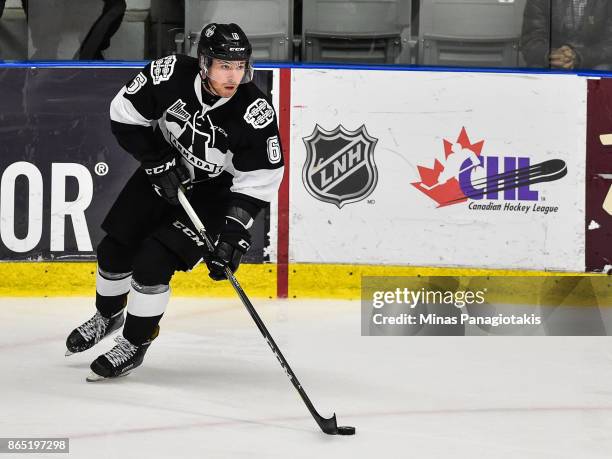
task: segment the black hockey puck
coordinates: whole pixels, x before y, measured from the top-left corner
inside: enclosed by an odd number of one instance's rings
[[[337,431],[338,435],[354,435],[356,430],[355,431],[355,427],[351,426],[339,426],[341,427],[337,427]]]

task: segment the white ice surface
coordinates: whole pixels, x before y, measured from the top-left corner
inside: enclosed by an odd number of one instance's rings
[[[2,299],[0,308],[0,437],[70,437],[70,458],[355,458],[409,457],[414,458],[606,458],[612,457],[612,342],[604,337],[360,337],[359,302],[331,301],[253,301],[314,404],[324,416],[336,411],[340,425],[356,425],[355,437],[329,437],[320,432],[240,302],[233,300],[172,299],[161,325],[161,333],[150,349],[143,366],[125,378],[97,383],[85,383],[89,363],[114,343],[107,339],[90,351],[66,358],[64,341],[68,332],[92,314],[92,299]],[[50,457],[46,455],[19,455],[23,457]]]

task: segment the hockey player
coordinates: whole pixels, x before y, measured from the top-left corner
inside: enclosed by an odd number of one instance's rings
[[[115,338],[116,346],[93,361],[88,381],[124,375],[140,365],[148,348],[159,332],[159,323],[170,297],[170,281],[175,271],[189,271],[205,258],[212,280],[223,280],[226,265],[234,272],[251,243],[249,231],[257,214],[277,193],[284,170],[275,112],[270,102],[251,80],[253,73],[250,42],[237,24],[208,24],[202,31],[198,47],[198,59],[174,54],[150,63],[115,96],[110,109],[112,130],[120,145],[141,162],[142,166],[133,174],[101,225],[107,234],[97,248],[96,314],[72,332],[67,339],[67,355],[88,349],[123,325],[123,333]],[[178,202],[177,193],[180,186],[189,193],[191,203],[217,241],[214,253],[206,255],[205,246]]]

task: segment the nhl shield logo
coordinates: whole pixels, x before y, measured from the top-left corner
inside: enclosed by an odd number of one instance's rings
[[[350,131],[340,125],[332,131],[327,131],[316,124],[312,135],[303,138],[306,147],[307,157],[303,170],[302,178],[308,192],[316,198],[322,201],[332,203],[341,208],[346,204],[360,201],[369,196],[376,186],[378,178],[378,173],[373,157],[374,149],[378,140],[370,136],[363,125],[355,131]]]

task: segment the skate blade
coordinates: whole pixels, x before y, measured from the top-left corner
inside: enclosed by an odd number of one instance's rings
[[[113,377],[104,377],[97,374],[92,371],[91,371],[89,375],[86,377],[86,381],[89,382],[97,382],[105,380],[111,380],[120,378],[128,375],[132,372],[127,372],[117,376]]]
[[[109,379],[94,373],[92,370],[86,378],[86,381],[89,382],[95,382],[107,379]]]
[[[100,341],[89,348],[85,349],[82,351],[73,352],[69,350],[66,350],[65,355],[65,357],[67,357],[75,354],[84,352],[89,350],[96,346],[100,342],[114,335],[121,330],[121,327],[118,328],[102,338],[101,339]]]

